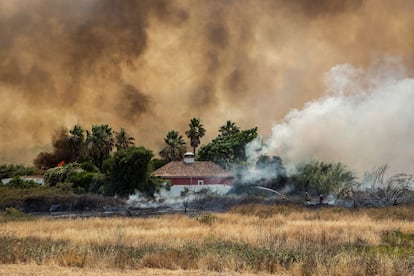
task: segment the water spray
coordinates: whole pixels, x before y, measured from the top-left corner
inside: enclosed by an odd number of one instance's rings
[[[268,191],[272,192],[280,196],[284,197],[284,194],[281,193],[277,191],[266,187],[260,186],[252,186],[255,188]]]

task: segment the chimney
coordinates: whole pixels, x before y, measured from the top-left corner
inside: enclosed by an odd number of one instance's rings
[[[191,152],[186,152],[184,155],[184,163],[189,164],[195,163],[194,162],[194,158],[195,160],[194,154]]]

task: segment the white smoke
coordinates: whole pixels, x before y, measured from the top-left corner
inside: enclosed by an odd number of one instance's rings
[[[279,176],[285,176],[286,173],[282,163],[275,162],[275,160],[269,160],[267,164],[263,166],[257,166],[257,163],[261,156],[268,155],[262,151],[264,146],[259,139],[258,139],[246,145],[246,154],[248,158],[245,164],[241,168],[236,166],[234,172],[235,175],[237,175],[237,182],[240,184],[258,184],[262,185],[275,180]]]
[[[127,201],[128,206],[138,208],[155,208],[178,209],[183,209],[185,205],[195,201],[199,200],[208,196],[218,196],[226,194],[231,188],[231,186],[216,184],[218,185],[209,185],[203,186],[194,185],[190,186],[186,185],[174,185],[169,189],[161,188],[159,192],[156,192],[152,198],[149,198],[138,191],[135,191],[135,194],[130,195]]]
[[[326,82],[326,95],[318,100],[306,103],[302,110],[293,110],[279,123],[272,128],[272,135],[262,143],[257,140],[251,143],[248,148],[248,152],[252,157],[264,154],[279,155],[289,167],[293,167],[298,163],[314,159],[330,162],[342,162],[359,174],[371,170],[380,165],[387,164],[392,172],[399,172],[414,173],[414,78],[405,77],[404,68],[397,59],[388,58],[365,70],[347,64],[334,66],[325,76]]]

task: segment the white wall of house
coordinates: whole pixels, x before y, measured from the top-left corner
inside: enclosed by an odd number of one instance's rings
[[[19,177],[22,179],[28,181],[33,181],[38,184],[43,185],[44,183],[44,179],[42,178],[23,177]],[[1,183],[6,185],[7,184],[14,178],[5,178],[0,180]]]
[[[194,193],[199,192],[203,189],[208,189],[210,192],[222,195],[226,194],[232,187],[233,186],[218,184],[220,185],[216,185],[212,184],[210,185],[175,185],[171,187],[170,191],[165,191],[167,190],[162,189],[161,194],[161,196],[170,197],[180,197],[182,192],[187,188],[188,189],[190,193]]]

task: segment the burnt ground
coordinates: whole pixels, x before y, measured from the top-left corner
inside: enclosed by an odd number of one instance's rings
[[[205,212],[223,212],[227,211],[233,207],[248,204],[265,204],[263,205],[285,204],[304,205],[300,198],[281,199],[280,197],[260,197],[245,195],[243,196],[208,196],[200,198],[187,202],[184,200],[173,205],[161,204],[157,205],[149,199],[148,203],[148,207],[127,205],[126,201],[117,199],[119,204],[109,204],[97,206],[86,205],[81,209],[66,205],[57,204],[50,206],[49,210],[45,211],[28,211],[27,213],[37,216],[43,216],[57,218],[77,218],[100,217],[112,217],[116,216],[129,217],[146,217],[167,214],[179,214],[196,215]],[[319,205],[314,207],[320,207]]]

